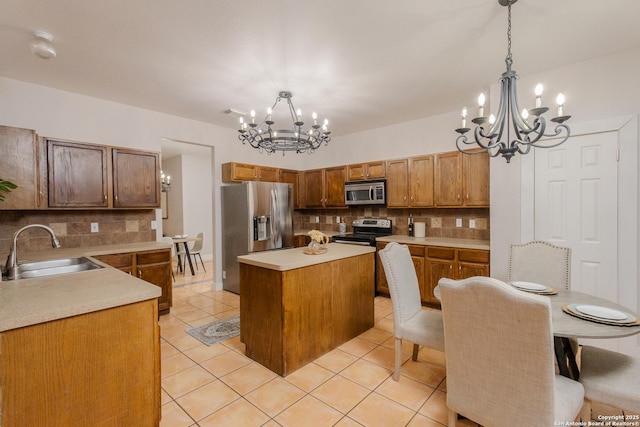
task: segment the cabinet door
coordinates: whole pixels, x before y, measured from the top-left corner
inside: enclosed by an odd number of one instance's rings
[[[114,193],[113,206],[117,208],[160,208],[160,169],[158,153],[119,149],[113,148],[112,152],[113,160],[113,189]]]
[[[425,251],[425,247],[421,245],[407,245],[410,252],[416,274],[417,278],[421,301],[428,301],[428,296],[430,292],[427,285],[428,281],[426,276]]]
[[[434,184],[433,171],[433,167],[434,161],[433,156],[425,156],[410,159],[410,206],[423,207],[433,207],[433,188]]]
[[[49,207],[72,207],[76,208],[99,207],[108,207],[107,190],[107,148],[103,146],[74,143],[51,140],[47,140],[48,166],[48,185]]]
[[[485,250],[458,249],[458,264],[457,279],[462,279],[475,276],[489,276],[490,252]]]
[[[257,168],[258,176],[258,180],[262,181],[271,182],[278,182],[278,170],[277,168],[265,167],[261,166]]]
[[[408,196],[409,192],[408,177],[408,159],[402,159],[400,160],[392,160],[387,162],[386,166],[387,184],[386,188],[387,192],[387,207],[404,207],[408,206]]]
[[[490,175],[489,170],[490,166],[489,157],[485,151],[480,154],[466,155],[463,156],[463,173],[465,193],[465,198],[464,203],[466,206],[481,207],[489,207],[490,203],[489,185]]]
[[[248,164],[234,163],[229,164],[231,173],[230,172],[231,180],[236,181],[249,181],[257,179],[257,166]]]
[[[279,172],[279,182],[292,184],[293,188],[292,192],[293,196],[294,208],[301,208],[300,202],[299,189],[300,191],[299,179],[299,175],[298,171],[292,170],[288,170],[280,169]]]
[[[158,299],[158,311],[162,314],[168,313],[172,304],[172,287],[171,264],[171,249],[166,250],[142,252],[136,254],[136,259],[137,277],[148,282],[158,286],[162,289],[162,294]]]
[[[362,180],[366,179],[366,164],[355,164],[353,165],[347,165],[347,181],[353,181]]]
[[[346,178],[346,167],[342,166],[341,167],[327,168],[325,171],[325,207],[345,207],[345,194],[344,185]]]
[[[386,177],[386,164],[383,160],[379,162],[372,162],[367,164],[367,168],[366,175],[367,179],[373,179],[382,178]]]
[[[462,195],[462,161],[460,152],[449,152],[436,155],[435,168],[435,176],[434,203],[436,207],[457,206],[461,206],[463,202]]]
[[[452,261],[429,259],[427,259],[429,275],[428,277],[429,281],[429,295],[427,301],[435,303],[439,303],[439,300],[433,295],[433,289],[438,285],[438,281],[442,278],[446,278],[455,279],[456,277],[454,266],[455,263]]]
[[[9,193],[1,193],[6,199],[0,203],[0,210],[36,209],[41,207],[39,171],[38,166],[38,146],[35,132],[31,130],[4,126],[0,126],[0,179],[15,183],[18,187]]]
[[[129,274],[132,274],[134,255],[133,253],[125,253],[121,254],[114,254],[96,255],[92,257],[111,266]]]
[[[308,208],[318,208],[324,206],[324,169],[318,169],[305,172],[306,206]]]
[[[385,294],[389,295],[388,283],[386,279],[386,275],[382,263],[378,254],[380,250],[384,249],[387,243],[378,243],[376,246],[377,250],[375,258],[376,258],[376,292]]]

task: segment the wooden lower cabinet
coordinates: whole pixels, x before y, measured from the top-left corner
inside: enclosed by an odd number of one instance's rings
[[[421,301],[424,305],[439,306],[440,302],[434,295],[433,290],[437,285],[440,278],[461,279],[476,276],[489,276],[490,272],[489,265],[490,252],[486,250],[465,249],[461,248],[414,245],[407,245],[410,251],[418,279]],[[376,291],[382,294],[389,295],[388,283],[379,256],[376,256]],[[378,252],[384,248],[388,243],[377,243]]]
[[[172,286],[171,263],[171,249],[149,251],[100,255],[98,255],[92,257],[122,271],[136,276],[141,279],[158,286],[162,289],[162,295],[158,299],[158,308],[159,314],[168,314],[172,305]]]
[[[311,241],[311,237],[307,235],[297,235],[295,236],[294,237],[294,247],[303,247],[308,246],[308,245]]]
[[[281,376],[285,376],[371,328],[374,323],[374,290],[372,286],[374,266],[374,252],[285,271],[276,270],[240,263],[241,325],[241,341],[245,344],[247,356]]]
[[[2,407],[1,425],[5,427],[40,426],[159,426],[161,414],[160,337],[156,299],[154,299],[7,331],[0,334],[0,376]]]

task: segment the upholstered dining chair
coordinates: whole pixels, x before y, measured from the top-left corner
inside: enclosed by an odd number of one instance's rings
[[[511,244],[509,250],[507,281],[524,281],[537,283],[558,289],[566,290],[570,290],[570,273],[571,249],[567,247],[562,247],[543,241],[533,241],[523,244]]]
[[[584,390],[579,382],[555,374],[551,305],[548,297],[522,292],[501,281],[487,277],[473,277],[462,280],[440,279],[439,285],[444,323],[445,348],[447,377],[447,392],[446,401],[449,409],[448,426],[457,426],[458,413],[483,426],[502,427],[543,425],[552,427],[556,421],[564,423],[575,420],[583,404]]]
[[[173,239],[170,237],[164,237],[163,236],[162,241],[171,245],[171,256],[172,262],[176,257],[176,250],[174,242],[173,244]],[[173,268],[171,268],[172,276],[172,277],[175,282],[175,275],[173,271]]]
[[[200,240],[195,241],[193,246],[190,250],[190,255],[191,255],[196,266],[197,269],[197,265],[198,266],[196,257],[199,257],[201,265],[203,266],[203,269],[206,273],[206,269],[203,262],[201,255],[201,251],[203,247],[204,237],[204,232],[199,232],[196,237],[200,239]]]
[[[571,248],[559,246],[543,241],[532,241],[524,244],[511,244],[509,250],[507,281],[523,281],[536,283],[562,290],[570,290]],[[577,354],[579,344],[576,338],[569,339],[573,354]]]
[[[393,311],[395,346],[395,358],[393,378],[395,382],[399,380],[402,355],[402,340],[407,340],[413,343],[413,349],[412,360],[416,361],[420,345],[432,348],[439,351],[444,351],[444,341],[442,315],[440,311],[422,309],[418,280],[408,247],[392,241],[379,253],[389,288]]]
[[[581,414],[583,422],[588,422],[591,418],[591,401],[597,401],[627,411],[626,414],[640,414],[640,359],[624,354],[587,345],[583,345],[581,352],[581,358],[580,381],[583,385],[585,390],[585,400]]]

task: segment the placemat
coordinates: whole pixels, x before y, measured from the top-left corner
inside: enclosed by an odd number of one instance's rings
[[[565,304],[561,307],[563,311],[568,314],[581,319],[591,321],[608,325],[619,326],[640,326],[640,318],[636,318],[635,321],[627,322],[626,323],[616,322],[609,321],[605,319],[602,319],[577,312],[572,311],[568,308],[569,304]]]

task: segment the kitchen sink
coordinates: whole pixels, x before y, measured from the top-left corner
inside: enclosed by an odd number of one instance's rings
[[[16,273],[16,280],[72,273],[91,270],[105,268],[101,265],[96,263],[85,257],[75,257],[36,262],[25,262],[18,265]]]

